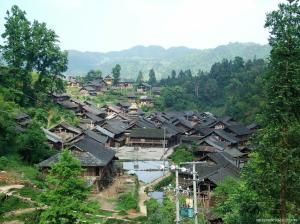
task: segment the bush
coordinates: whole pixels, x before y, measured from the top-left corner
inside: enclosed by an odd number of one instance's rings
[[[120,196],[118,199],[118,209],[122,210],[137,209],[138,209],[138,200],[132,192],[128,192],[121,195]]]
[[[161,191],[163,187],[167,186],[173,182],[174,182],[175,178],[174,174],[169,175],[171,176],[166,177],[153,186],[153,189],[156,191]]]
[[[193,153],[189,150],[187,146],[183,145],[181,145],[175,148],[173,153],[171,154],[170,158],[174,163],[178,164],[182,162],[188,162],[193,160]]]

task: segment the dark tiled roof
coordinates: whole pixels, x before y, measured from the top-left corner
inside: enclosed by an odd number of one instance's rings
[[[86,135],[95,140],[101,143],[105,144],[107,142],[108,138],[108,137],[94,131],[90,130],[86,130],[85,133]]]
[[[216,135],[224,139],[232,144],[234,144],[238,143],[239,139],[236,138],[236,137],[229,133],[224,131],[225,130],[219,129],[214,129],[212,133],[208,135]]]
[[[247,126],[241,125],[231,125],[227,127],[228,130],[236,134],[237,135],[248,135],[252,133],[251,130],[246,127]]]
[[[79,108],[78,107],[78,105],[77,104],[70,101],[71,100],[66,100],[64,101],[58,101],[57,103],[63,107],[69,109]]]
[[[209,136],[209,137],[204,138],[201,140],[200,141],[198,144],[198,145],[202,145],[204,143],[208,144],[208,145],[216,148],[217,149],[222,151],[223,150],[227,147],[227,143],[226,145],[225,143],[220,141],[214,137],[213,136]]]
[[[99,117],[92,113],[87,112],[85,113],[86,117],[90,118],[93,122],[98,122],[103,121],[103,119]]]
[[[130,137],[139,138],[146,138],[163,139],[164,137],[164,131],[163,129],[145,128],[135,128],[137,129],[132,129],[131,134],[130,132]]]
[[[133,93],[128,93],[127,96],[129,98],[136,98],[137,96]]]
[[[93,87],[91,86],[85,86],[80,89],[82,89],[86,90],[90,92],[93,92],[97,90]]]
[[[30,116],[28,114],[21,112],[16,115],[16,120],[29,119],[30,119]]]
[[[91,113],[95,115],[99,115],[105,113],[105,112],[93,106],[89,106],[87,105],[82,107],[84,108],[82,109],[86,110],[86,111]]]
[[[94,156],[98,161],[97,164],[101,166],[105,166],[114,158],[115,154],[115,152],[114,151],[110,149],[105,147],[104,144],[100,143],[97,141],[89,137],[85,136],[85,137],[74,144],[75,147],[80,149],[80,150],[88,152]]]
[[[69,131],[77,134],[81,134],[82,132],[81,130],[75,127],[64,122],[62,122],[57,125],[49,129],[49,131],[53,131],[52,130],[59,127],[60,126]]]

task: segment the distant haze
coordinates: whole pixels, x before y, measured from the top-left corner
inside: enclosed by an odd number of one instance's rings
[[[41,22],[46,22],[48,27],[54,30],[59,36],[60,44],[63,49],[74,49],[82,51],[94,51],[105,52],[126,49],[138,45],[157,45],[167,48],[174,46],[183,46],[200,49],[212,48],[232,42],[253,42],[266,45],[268,37],[268,31],[264,28],[265,14],[275,9],[281,0],[182,0],[0,0],[1,4],[0,11],[0,33],[4,30],[4,19],[6,11],[15,4],[27,12],[27,16],[29,20],[37,19]]]
[[[261,45],[253,43],[231,43],[212,49],[208,49],[202,50],[183,47],[174,47],[167,49],[165,49],[159,46],[138,46],[125,50],[105,53],[95,52],[84,52],[69,50],[69,68],[66,74],[73,75],[84,75],[91,69],[100,69],[105,74],[110,73],[113,66],[118,63],[122,66],[121,74],[121,78],[136,78],[140,70],[144,73],[144,77],[148,79],[148,72],[152,67],[155,71],[158,79],[168,77],[173,69],[177,71],[181,70],[191,69],[194,76],[199,69],[206,71],[209,71],[213,63],[218,62],[225,58],[228,59],[232,59],[237,56],[241,56],[246,60],[255,58],[264,58],[268,57],[270,50],[270,45]]]

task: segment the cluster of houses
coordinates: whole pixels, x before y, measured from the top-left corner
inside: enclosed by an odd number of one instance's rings
[[[120,102],[114,105],[104,105],[100,108],[92,102],[74,99],[64,93],[53,93],[52,100],[65,109],[73,111],[79,119],[79,123],[76,127],[64,122],[58,124],[48,129],[42,128],[49,142],[57,150],[57,154],[38,164],[41,169],[46,173],[53,163],[57,162],[62,149],[66,148],[70,150],[75,157],[79,159],[85,170],[83,174],[97,192],[110,183],[120,170],[114,164],[117,159],[114,149],[124,146],[143,147],[156,147],[160,148],[171,147],[180,144],[189,145],[195,159],[205,163],[197,165],[198,177],[204,181],[198,183],[205,200],[210,198],[210,191],[228,176],[239,177],[239,172],[248,158],[249,149],[247,145],[250,136],[257,129],[257,125],[253,124],[247,126],[229,117],[218,117],[208,112],[195,112],[191,111],[179,112],[156,112],[146,115],[138,106],[132,95],[128,95],[128,102]],[[29,116],[21,113],[17,118],[20,128],[28,123]],[[181,181],[191,178],[190,173],[181,172],[180,175]],[[187,188],[192,182],[187,182]]]
[[[95,96],[105,94],[108,90],[123,89],[130,89],[132,90],[135,84],[134,80],[128,79],[123,79],[119,81],[116,85],[113,85],[113,79],[109,74],[103,78],[98,78],[88,82],[84,84],[81,83],[73,77],[68,77],[67,82],[68,86],[75,87],[79,88],[80,96]],[[135,102],[140,105],[147,106],[153,106],[153,96],[159,96],[161,92],[161,87],[153,87],[147,83],[143,82],[135,86],[136,88],[136,92],[132,92],[128,94],[127,98],[129,103]]]

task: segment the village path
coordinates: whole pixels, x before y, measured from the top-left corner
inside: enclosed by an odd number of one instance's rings
[[[7,185],[3,186],[0,186],[0,193],[7,195],[11,195],[12,193],[13,192],[9,192],[13,189],[20,189],[24,187],[24,185]]]
[[[145,190],[147,187],[150,188],[154,185],[161,181],[163,179],[171,175],[171,174],[168,170],[165,175],[158,178],[151,182],[147,184],[140,184],[139,193],[139,203],[140,213],[146,216],[147,216],[147,209],[144,203],[144,202],[150,198],[145,191]]]

